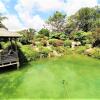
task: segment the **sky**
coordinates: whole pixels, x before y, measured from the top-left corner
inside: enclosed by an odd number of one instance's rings
[[[73,14],[79,10],[80,8],[85,7],[93,7],[99,5],[100,5],[100,0],[0,0],[0,13],[7,17],[8,19],[3,21],[3,24],[6,25],[7,28],[11,31],[17,31],[29,28],[33,28],[37,30],[38,30],[44,27],[45,23],[45,21],[49,18],[47,17],[52,16],[55,11],[59,11],[67,14],[67,16],[69,16]]]

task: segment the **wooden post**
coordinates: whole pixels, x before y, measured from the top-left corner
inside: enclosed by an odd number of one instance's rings
[[[19,62],[18,51],[16,38],[15,39],[15,46],[17,58],[17,69],[19,69],[20,63]]]
[[[0,62],[2,62],[1,59],[1,51],[0,54]]]
[[[17,62],[17,69],[19,69],[20,64],[21,63]]]

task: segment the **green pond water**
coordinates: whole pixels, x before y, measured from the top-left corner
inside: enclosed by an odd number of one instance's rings
[[[45,98],[50,99],[48,98],[54,99],[77,98],[100,98],[100,60],[95,59],[80,55],[69,55],[67,56],[55,58],[45,59],[37,61],[34,61],[24,66],[18,70],[14,69],[14,70],[7,72],[9,71],[0,74],[0,100],[5,99],[34,99],[43,99]]]

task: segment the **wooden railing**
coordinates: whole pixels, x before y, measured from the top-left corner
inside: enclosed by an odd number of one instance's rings
[[[7,49],[3,50],[0,52],[0,64],[4,64],[8,63],[17,62],[18,60],[17,52],[16,52],[12,50],[7,51]]]

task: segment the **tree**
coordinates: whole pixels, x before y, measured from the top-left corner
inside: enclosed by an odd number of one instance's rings
[[[0,28],[3,28],[8,29],[4,26],[6,25],[3,25],[2,21],[6,19],[7,19],[7,17],[1,16],[1,13],[0,16]]]
[[[53,32],[64,32],[65,27],[65,23],[66,15],[58,11],[56,11],[53,16],[50,16],[47,22],[48,25],[50,25]]]
[[[43,28],[38,32],[41,36],[42,35],[49,37],[49,35],[50,31],[47,29]]]
[[[36,29],[28,28],[30,29],[20,31],[19,33],[23,35],[20,39],[20,42],[24,44],[31,44],[33,41],[34,35],[36,31],[34,30]]]
[[[77,12],[73,15],[69,17],[71,18],[68,19],[67,27],[68,25],[68,29],[66,30],[71,29],[72,29],[72,28],[76,30],[80,30],[85,31],[85,32],[90,31],[97,27],[100,27],[100,7],[96,7],[92,8],[84,7],[86,8],[82,8]]]
[[[94,21],[95,28],[99,28],[100,26],[100,6],[97,6],[93,9],[95,9],[95,23]]]
[[[94,22],[96,17],[95,12],[96,11],[92,8],[85,7],[87,8],[83,8],[78,11],[77,16],[77,24],[79,27],[81,29],[86,32],[90,30],[91,30],[91,29],[93,26],[93,22]]]

